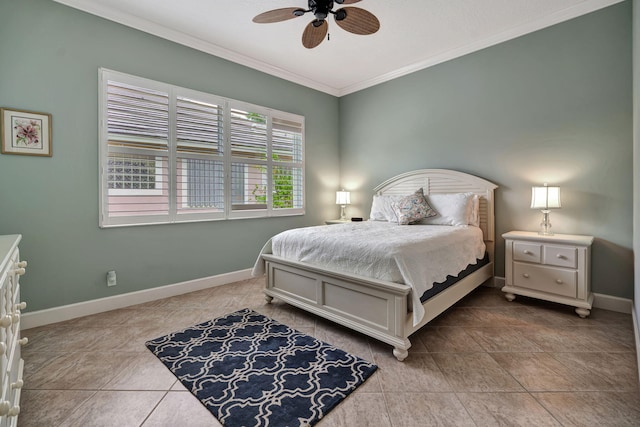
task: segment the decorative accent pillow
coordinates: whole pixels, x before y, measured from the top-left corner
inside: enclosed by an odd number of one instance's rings
[[[392,205],[397,217],[398,224],[402,225],[413,224],[425,218],[431,217],[437,214],[429,205],[424,195],[423,188],[421,188],[411,195],[404,197]]]
[[[478,221],[474,219],[474,193],[467,193],[439,194],[431,194],[427,196],[428,202],[437,213],[437,215],[423,220],[422,223],[432,225],[451,225],[455,226],[468,225]]]
[[[392,205],[404,197],[400,195],[374,195],[369,219],[373,221],[378,221],[397,222],[397,218]]]

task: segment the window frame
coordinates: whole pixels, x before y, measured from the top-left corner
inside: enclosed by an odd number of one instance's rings
[[[305,173],[305,118],[302,116],[173,85],[99,67],[99,112],[99,226],[103,228],[129,226],[238,219],[304,215],[306,204]],[[108,162],[110,153],[125,153],[133,155],[153,155],[153,149],[122,146],[115,147],[109,145],[107,92],[109,81],[161,92],[168,94],[168,129],[167,150],[157,152],[158,156],[165,153],[168,166],[167,184],[157,180],[158,189],[108,189]],[[197,153],[179,150],[177,136],[178,97],[214,104],[222,108],[221,140],[222,154]],[[221,162],[223,170],[223,209],[216,212],[214,207],[205,212],[181,213],[186,195],[178,195],[178,187],[187,188],[179,183],[189,178],[178,174],[180,160],[191,158]],[[257,159],[235,156],[231,151],[231,110],[237,110],[266,116],[266,159]],[[234,164],[253,165],[266,168],[266,204],[244,204],[234,209],[232,197],[232,168]],[[163,191],[168,191],[168,213],[149,215],[138,214],[109,216],[109,196],[141,196],[157,194]],[[273,119],[289,121],[300,125],[300,158],[289,161],[278,161],[273,159]],[[278,166],[299,169],[302,178],[298,180],[300,194],[294,193],[292,197],[297,206],[289,208],[273,207],[274,192],[273,171]],[[244,199],[248,197],[245,190]],[[243,187],[249,188],[246,182]]]

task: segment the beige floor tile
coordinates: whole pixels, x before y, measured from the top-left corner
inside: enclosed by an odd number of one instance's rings
[[[62,426],[64,421],[69,415],[74,410],[94,395],[96,391],[76,390],[30,390],[26,389],[22,391],[20,403],[19,425],[22,427],[41,427]]]
[[[638,374],[636,353],[623,353],[590,352],[578,353],[567,353],[551,353],[552,357],[564,364],[566,366],[579,366],[604,379],[607,384],[606,390],[617,391],[638,391]]]
[[[355,393],[349,396],[330,412],[318,425],[322,427],[392,427],[391,421],[387,412],[385,400],[383,393]]]
[[[592,351],[596,350],[592,342],[585,336],[577,331],[578,327],[570,326],[546,325],[542,326],[527,328],[518,329],[524,338],[536,344],[543,351],[559,352],[562,351],[573,351],[577,352]]]
[[[566,427],[590,426],[607,427],[636,427],[640,425],[640,396],[636,393],[612,392],[594,392],[564,393],[553,392],[549,393],[533,393],[534,397],[544,406]]]
[[[491,356],[527,390],[531,392],[538,391],[578,391],[605,390],[610,387],[610,383],[605,379],[576,364],[567,366],[556,359],[549,353],[492,353]]]
[[[528,393],[457,393],[458,397],[475,422],[477,426],[490,427],[498,426],[545,427],[562,426],[555,418]]]
[[[524,337],[522,333],[523,327],[508,327],[501,326],[499,327],[471,328],[465,328],[466,334],[474,340],[478,345],[479,349],[489,352],[537,352],[542,350],[538,345]]]
[[[454,391],[461,392],[489,392],[512,391],[524,391],[521,385],[490,356],[486,353],[434,353],[433,357],[437,365],[443,373],[446,379]]]
[[[496,288],[483,286],[480,286],[457,304],[458,307],[510,307],[514,304],[508,301],[504,296],[504,293],[496,291]]]
[[[465,328],[452,326],[431,326],[427,325],[413,335],[412,342],[414,346],[417,340],[422,343],[428,352],[477,352],[482,350],[479,344],[467,333]],[[413,348],[411,348],[409,353],[413,353]]]
[[[374,363],[378,364],[380,381],[382,388],[384,392],[396,392],[445,391],[452,391],[451,387],[438,367],[430,354],[410,354],[408,358],[403,362],[398,362],[391,353],[376,353],[374,356]]]
[[[418,427],[441,426],[463,427],[476,425],[454,393],[395,393],[385,393],[389,410],[389,414],[394,427]]]
[[[140,426],[160,401],[166,392],[152,391],[99,391],[75,409],[64,421],[62,425],[70,427],[109,427]]]
[[[25,388],[29,389],[88,390],[97,390],[102,388],[117,375],[122,367],[128,364],[132,356],[124,353],[80,352],[61,355],[56,354],[39,369],[32,374],[27,371],[25,373]]]
[[[264,278],[244,281],[34,329],[22,332],[31,342],[22,349],[26,372],[19,426],[89,425],[182,426],[186,418],[194,426],[220,426],[217,421],[144,346],[145,341],[248,307],[302,332],[376,363],[380,369],[320,422],[319,426],[333,426],[524,425],[555,425],[546,410],[564,425],[640,425],[638,413],[640,407],[634,333],[630,315],[594,309],[588,319],[579,319],[570,307],[522,297],[508,303],[498,288],[480,288],[411,337],[409,356],[403,363],[393,358],[391,346],[336,325],[276,300],[267,305],[263,298]],[[530,396],[522,386],[537,392]],[[69,423],[60,421],[70,416]]]
[[[185,391],[171,391],[164,396],[158,405],[142,426],[145,427],[174,427],[178,426],[201,427],[221,427],[222,425],[197,398],[190,393]]]
[[[153,354],[150,351],[146,353],[133,353],[128,361],[127,365],[122,365],[114,378],[103,387],[103,390],[169,390],[177,380],[171,371]]]
[[[474,308],[468,307],[461,307],[455,306],[450,308],[434,319],[430,323],[431,326],[478,326],[480,319],[475,314]]]

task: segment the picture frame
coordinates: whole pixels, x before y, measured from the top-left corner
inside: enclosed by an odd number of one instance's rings
[[[52,114],[29,111],[4,108],[0,108],[0,128],[1,150],[1,154],[10,154],[52,157]]]

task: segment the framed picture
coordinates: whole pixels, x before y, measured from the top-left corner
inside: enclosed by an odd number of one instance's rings
[[[52,157],[52,119],[51,114],[0,108],[1,150],[2,154],[12,154]]]

